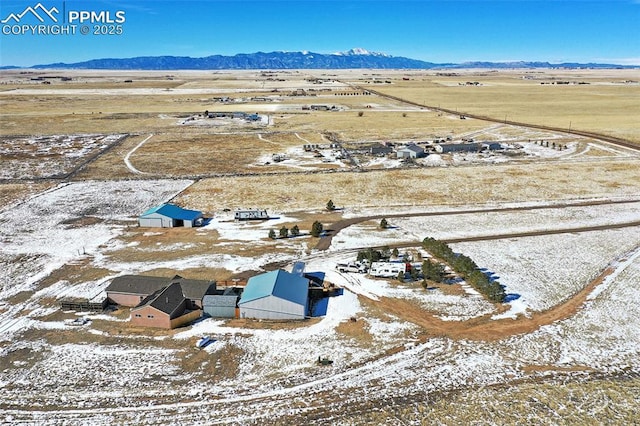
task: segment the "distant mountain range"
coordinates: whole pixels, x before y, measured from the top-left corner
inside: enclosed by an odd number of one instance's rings
[[[200,58],[169,56],[139,57],[118,59],[114,58],[97,59],[74,63],[58,63],[35,65],[29,68],[36,69],[99,69],[122,70],[173,70],[274,69],[434,69],[481,68],[639,68],[635,66],[628,66],[612,64],[586,63],[564,63],[552,64],[548,62],[490,62],[436,63],[372,52],[359,48],[343,52],[324,54],[305,51],[301,52],[261,52],[246,54],[239,54],[232,56],[214,55]],[[21,68],[7,66],[1,68]]]

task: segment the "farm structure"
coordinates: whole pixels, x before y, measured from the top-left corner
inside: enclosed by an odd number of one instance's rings
[[[425,152],[423,148],[414,144],[410,144],[402,148],[397,151],[397,158],[420,158],[424,156]]]
[[[242,221],[247,220],[267,220],[270,218],[266,210],[253,209],[251,210],[239,210],[234,213],[234,219]]]
[[[490,151],[502,149],[501,144],[496,142],[485,142],[483,143],[476,143],[444,144],[440,144],[436,145],[434,149],[438,153],[461,152],[471,152]]]
[[[393,148],[390,146],[383,144],[378,143],[368,148],[370,149],[367,152],[371,155],[380,155],[382,156],[390,154],[393,152]]]
[[[241,318],[267,319],[274,320],[300,320],[305,319],[308,305],[309,281],[303,274],[293,273],[280,269],[255,276],[250,278],[238,304]]]
[[[205,295],[203,299],[203,314],[215,318],[240,318],[238,304],[244,288],[236,287],[230,287],[223,290],[217,290],[212,294]]]
[[[151,208],[141,214],[138,220],[140,227],[160,227],[164,228],[179,227],[195,227],[203,225],[203,213],[199,211],[185,209],[172,204],[165,204]]]

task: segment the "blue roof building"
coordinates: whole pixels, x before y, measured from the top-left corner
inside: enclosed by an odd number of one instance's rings
[[[151,208],[140,215],[138,222],[140,227],[190,227],[201,226],[203,221],[203,214],[199,211],[184,209],[178,206],[171,204],[164,204],[159,206]]]
[[[241,318],[270,319],[276,320],[289,319],[305,319],[307,312],[308,302],[309,280],[300,274],[295,274],[282,270],[276,270],[250,278],[238,304]]]

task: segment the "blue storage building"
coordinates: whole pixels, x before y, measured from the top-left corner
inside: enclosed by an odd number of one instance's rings
[[[150,209],[141,214],[138,220],[140,227],[161,227],[165,228],[174,227],[193,227],[202,226],[203,222],[203,213],[199,211],[185,209],[172,204],[164,204]]]
[[[281,269],[254,276],[249,279],[238,304],[240,312],[240,318],[245,318],[279,320],[300,320],[306,317],[308,305],[309,280],[299,273],[290,273]]]

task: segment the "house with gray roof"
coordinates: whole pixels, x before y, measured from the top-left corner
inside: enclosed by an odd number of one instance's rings
[[[133,307],[137,306],[151,295],[175,283],[179,285],[188,303],[189,309],[201,309],[203,296],[215,293],[216,285],[215,281],[185,279],[179,275],[176,275],[172,278],[168,278],[138,275],[124,275],[114,278],[106,290],[107,296],[110,302],[122,306]]]

